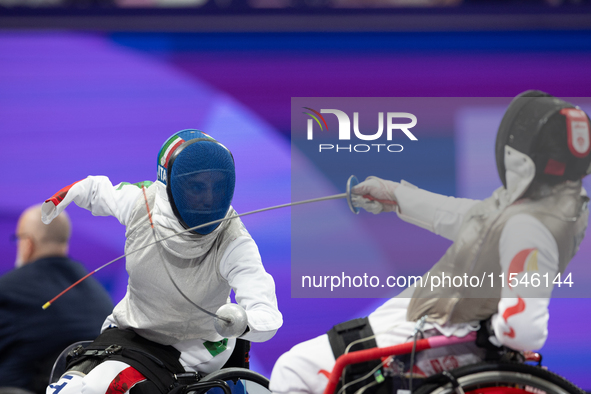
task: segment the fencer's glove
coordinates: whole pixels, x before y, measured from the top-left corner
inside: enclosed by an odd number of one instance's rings
[[[250,330],[248,323],[248,317],[246,312],[240,304],[228,303],[221,306],[216,312],[217,317],[214,320],[214,328],[219,335],[225,338],[235,338],[245,334]]]
[[[351,189],[351,199],[354,206],[362,208],[369,212],[376,214],[383,212],[390,212],[395,211],[397,205],[393,204],[385,204],[362,197],[365,195],[369,195],[376,199],[397,202],[396,197],[394,192],[400,183],[391,181],[372,176],[371,176]]]

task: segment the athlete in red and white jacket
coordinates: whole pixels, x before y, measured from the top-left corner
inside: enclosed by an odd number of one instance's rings
[[[427,287],[409,288],[374,311],[368,318],[377,347],[385,347],[405,342],[412,336],[416,320],[426,315],[425,331],[437,332],[449,336],[462,336],[479,329],[479,322],[489,318],[492,322],[491,342],[497,346],[504,345],[517,350],[535,350],[542,347],[547,337],[548,307],[556,274],[563,272],[577,250],[585,232],[588,216],[586,192],[582,189],[581,178],[588,174],[591,162],[591,140],[588,116],[582,111],[563,101],[538,91],[528,91],[518,96],[510,105],[500,125],[496,145],[497,166],[503,185],[486,200],[480,201],[443,196],[420,189],[404,181],[400,183],[371,177],[352,189],[354,204],[372,213],[395,212],[403,220],[429,230],[455,242],[427,275],[458,275],[480,273],[492,273],[496,281],[489,289],[440,287],[433,291]],[[278,393],[319,393],[323,391],[335,362],[334,347],[326,334],[309,341],[299,344],[280,357],[271,375],[271,391]],[[475,348],[454,357],[453,367],[478,361],[482,352]],[[439,371],[431,366],[441,364],[418,359],[418,371],[428,375]],[[375,200],[390,200],[397,204],[383,204]]]

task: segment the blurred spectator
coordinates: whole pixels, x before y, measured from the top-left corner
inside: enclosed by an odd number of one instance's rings
[[[0,386],[0,393],[20,392],[16,388],[30,390],[37,393],[45,393],[54,360],[65,347],[76,341],[93,339],[99,334],[102,323],[112,310],[113,304],[106,290],[94,278],[89,278],[77,286],[46,310],[41,309],[45,303],[87,273],[83,266],[67,257],[71,227],[69,217],[63,213],[47,226],[41,222],[41,205],[36,205],[26,210],[19,219],[14,237],[17,244],[16,268],[0,278]]]

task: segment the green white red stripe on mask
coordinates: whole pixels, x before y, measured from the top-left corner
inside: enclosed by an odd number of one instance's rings
[[[158,163],[165,168],[167,168],[168,162],[171,155],[175,150],[179,146],[186,141],[181,138],[177,136],[172,137],[163,147],[161,151],[160,155],[158,159]]]

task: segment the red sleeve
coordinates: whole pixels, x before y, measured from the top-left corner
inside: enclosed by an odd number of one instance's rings
[[[51,202],[56,206],[63,200],[70,189],[73,186],[77,183],[81,181],[82,180],[79,180],[61,189],[50,198],[44,201],[47,202]]]

